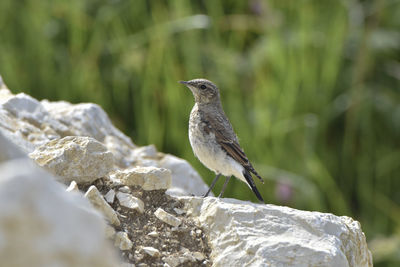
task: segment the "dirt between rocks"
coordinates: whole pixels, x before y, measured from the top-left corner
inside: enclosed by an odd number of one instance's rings
[[[180,264],[174,266],[211,266],[212,264],[209,258],[211,251],[206,237],[203,230],[195,225],[193,221],[184,214],[179,214],[174,209],[181,213],[182,203],[166,194],[164,190],[145,191],[139,187],[135,187],[129,186],[130,194],[140,199],[144,202],[145,206],[143,214],[133,210],[120,206],[117,197],[111,205],[113,209],[117,211],[121,225],[117,227],[113,226],[117,232],[120,231],[126,232],[133,244],[133,249],[121,251],[123,262],[135,264],[135,266],[164,266],[164,262],[168,262],[168,258],[175,258],[174,262],[180,262]],[[111,180],[99,179],[93,183],[101,193],[104,196],[110,189],[114,189],[117,193],[122,186],[126,192],[127,186],[119,184],[114,184]],[[167,212],[182,220],[182,224],[177,227],[171,226],[157,218],[154,213],[158,208],[162,208]],[[160,256],[151,256],[142,250],[141,247],[152,247],[159,250]],[[199,252],[204,255],[204,259],[194,259],[193,256],[188,256],[195,252]],[[85,193],[90,185],[81,187]],[[154,232],[149,236],[150,232]]]

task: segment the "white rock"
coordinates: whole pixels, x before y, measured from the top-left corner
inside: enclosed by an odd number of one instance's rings
[[[106,113],[97,105],[88,103],[74,105],[63,101],[57,102],[51,102],[44,100],[40,102],[33,98],[25,94],[21,94],[13,95],[3,83],[0,90],[0,131],[15,144],[19,146],[25,153],[31,153],[35,148],[48,142],[54,139],[58,139],[67,136],[87,136],[92,137],[99,141],[104,143],[109,150],[115,155],[115,163],[122,167],[127,167],[136,161],[134,150],[136,147],[129,138],[113,126]]]
[[[107,224],[106,226],[105,233],[106,237],[110,239],[112,239],[114,236],[116,232],[114,228],[111,226]]]
[[[157,218],[166,223],[172,226],[177,227],[182,223],[180,219],[176,217],[171,214],[168,213],[161,208],[158,208],[155,212],[154,214]]]
[[[128,147],[132,149],[136,147],[129,138],[116,128],[112,124],[107,115],[101,107],[93,103],[73,104],[64,101],[56,102],[50,102],[44,99],[41,103],[44,109],[51,114],[51,117],[66,126],[69,130],[71,134],[69,135],[82,136],[89,136],[101,142],[108,136],[113,136],[114,142],[120,147]]]
[[[180,197],[185,203],[188,214],[193,216],[194,220],[203,228],[207,235],[212,249],[211,258],[214,266],[263,266],[267,261],[269,266],[372,266],[372,258],[367,246],[364,233],[361,231],[360,224],[348,217],[341,217],[323,213],[302,211],[280,206],[257,204],[231,199],[202,198]]]
[[[132,155],[138,160],[140,160],[143,158],[156,158],[157,156],[157,151],[154,145],[147,145],[149,146],[145,146],[136,148],[132,151]]]
[[[205,255],[203,253],[199,252],[193,252],[192,254],[195,259],[199,261],[203,261],[205,259]]]
[[[79,192],[79,189],[77,183],[74,181],[72,181],[66,190],[66,192]]]
[[[155,190],[168,189],[171,184],[171,171],[167,169],[163,168],[151,167],[136,167],[123,170],[118,170],[111,174],[111,179],[120,180],[124,184],[128,186],[141,186],[145,190]]]
[[[167,194],[179,196],[187,195],[191,195],[202,196],[208,189],[208,184],[207,186],[199,175],[188,162],[184,160],[168,154],[161,159],[158,166],[171,170],[172,174],[172,182],[171,189],[167,190]]]
[[[131,195],[126,193],[118,192],[116,195],[119,202],[121,206],[138,211],[138,212],[143,213],[144,211],[144,205],[143,201]]]
[[[159,237],[159,233],[155,231],[153,231],[147,234],[147,235],[151,237]]]
[[[97,179],[105,176],[113,167],[113,157],[111,152],[107,151],[106,147],[94,139],[89,137],[68,136],[61,139],[51,141],[37,148],[30,156],[32,158],[41,166],[47,169],[54,174],[58,176],[61,182],[68,183],[74,180],[79,184],[82,183],[92,182]]]
[[[185,253],[181,256],[179,258],[181,263],[190,262],[196,262],[196,258],[193,256],[191,252],[187,252]]]
[[[114,245],[120,249],[121,250],[129,250],[133,247],[133,243],[132,242],[129,238],[127,233],[125,232],[118,232],[115,234],[115,238]]]
[[[13,159],[21,158],[22,157],[26,157],[26,156],[20,149],[20,148],[15,145],[11,142],[3,135],[1,131],[0,132],[0,152],[1,150],[0,157],[0,162],[7,161]]]
[[[99,213],[93,209],[89,203],[79,194],[72,194],[65,192],[65,187],[54,181],[50,174],[41,169],[29,159],[25,158],[4,162],[0,166],[0,252],[1,266],[117,266],[119,261],[105,238],[105,224]]]
[[[123,186],[119,188],[118,191],[125,193],[130,193],[131,191],[129,187],[127,186]]]
[[[163,257],[162,260],[170,266],[173,267],[179,266],[177,265],[181,264],[179,257],[175,255],[171,255],[167,257]]]
[[[110,205],[106,202],[101,194],[96,187],[92,185],[85,194],[85,196],[92,204],[96,209],[100,211],[109,222],[114,225],[119,226],[120,224],[117,214]]]
[[[61,134],[61,132],[68,130],[65,126],[61,125],[57,120],[52,119],[50,115],[37,100],[23,93],[15,95],[12,94],[7,90],[2,89],[0,95],[0,129],[7,138],[17,145],[26,153],[30,153],[37,147],[47,142],[52,139],[61,137],[53,128],[57,128]],[[54,126],[49,127],[50,124]]]
[[[151,247],[142,247],[142,249],[144,252],[152,257],[159,257],[160,255],[160,253],[158,249]]]
[[[185,213],[186,213],[186,211],[182,209],[176,208],[172,209],[179,215],[181,215]]]
[[[114,190],[112,189],[110,189],[106,194],[104,197],[107,202],[111,204],[114,202],[115,196],[116,194]]]

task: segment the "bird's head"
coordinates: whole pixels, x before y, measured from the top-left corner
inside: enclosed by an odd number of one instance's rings
[[[219,93],[219,91],[216,85],[210,81],[205,79],[192,79],[194,80],[186,81],[181,81],[179,82],[187,86],[192,92],[194,96],[196,103],[201,104],[207,104],[216,102],[218,103],[220,98]]]

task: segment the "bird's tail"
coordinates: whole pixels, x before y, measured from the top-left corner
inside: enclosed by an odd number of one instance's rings
[[[263,203],[264,203],[264,201],[261,195],[256,187],[255,183],[250,173],[246,170],[243,171],[243,176],[244,176],[247,182],[251,189],[259,200]]]
[[[249,171],[251,172],[258,177],[263,184],[264,184],[264,180],[262,178],[256,171],[253,166],[250,165]]]

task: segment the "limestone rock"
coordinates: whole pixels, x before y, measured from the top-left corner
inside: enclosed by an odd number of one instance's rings
[[[123,186],[121,187],[117,190],[123,193],[131,193],[131,191],[129,187],[127,186]]]
[[[126,232],[117,232],[115,235],[115,240],[114,245],[120,249],[121,250],[129,250],[133,247],[133,243],[132,242],[129,238]]]
[[[68,183],[74,180],[79,184],[84,183],[91,182],[106,175],[113,168],[113,157],[111,152],[107,151],[106,147],[91,137],[68,136],[61,139],[57,139],[49,142],[37,148],[30,156],[32,158],[41,166],[47,169],[54,174],[58,176],[60,181],[64,183]]]
[[[208,186],[207,186],[199,175],[187,161],[179,158],[172,155],[166,154],[159,162],[159,167],[162,167],[171,170],[172,174],[172,183],[171,188],[166,192],[169,194],[178,196],[189,195],[202,196],[208,190]]]
[[[136,147],[129,138],[116,128],[113,125],[107,115],[101,107],[93,103],[71,104],[65,101],[55,102],[51,102],[44,100],[40,103],[46,111],[51,114],[51,117],[67,127],[72,135],[79,136],[89,136],[101,142],[105,143],[107,147],[117,147],[120,152],[120,158],[116,159],[123,161],[122,157],[128,157],[132,150]],[[110,137],[107,143],[105,141],[106,137]]]
[[[118,260],[109,245],[105,237],[105,223],[101,217],[80,194],[73,194],[67,193],[62,185],[54,181],[50,174],[41,169],[27,157],[4,162],[0,165],[0,233],[1,240],[0,250],[1,266],[118,266]]]
[[[179,257],[175,255],[171,255],[167,257],[162,258],[164,259],[162,260],[171,267],[175,267],[179,265],[181,263]]]
[[[115,179],[119,180],[124,184],[130,186],[141,186],[145,190],[157,190],[168,189],[171,184],[171,171],[167,169],[163,168],[151,167],[136,167],[123,170],[118,170],[111,174],[111,179]]]
[[[193,252],[192,254],[195,259],[199,261],[203,261],[205,259],[205,255],[203,253],[199,252]]]
[[[106,225],[105,234],[106,237],[110,239],[114,237],[116,232],[114,228],[112,226],[108,225]]]
[[[155,231],[153,231],[147,234],[147,235],[151,237],[155,237],[155,238],[159,237],[159,233]]]
[[[61,132],[68,131],[68,128],[53,119],[50,115],[37,100],[23,93],[15,95],[11,94],[7,89],[1,89],[0,96],[0,131],[10,140],[17,145],[26,153],[32,152],[36,147],[61,136],[53,129],[56,128]]]
[[[66,190],[68,192],[79,192],[79,189],[77,183],[74,181],[72,181],[69,186]]]
[[[0,131],[0,152],[1,150],[0,157],[0,163],[4,161],[9,161],[7,160],[15,159],[23,157],[25,157],[25,154],[15,145],[5,138],[3,134]]]
[[[144,205],[143,201],[127,193],[118,192],[116,195],[119,202],[121,206],[138,211],[138,212],[143,213],[144,211]]]
[[[116,194],[114,190],[112,189],[110,189],[106,194],[104,197],[107,202],[111,204],[114,202],[115,196]]]
[[[266,264],[272,266],[372,266],[372,258],[367,246],[364,234],[361,230],[359,223],[346,216],[339,217],[331,214],[303,211],[271,205],[257,204],[231,199],[181,197],[189,214],[201,225],[208,236],[212,247],[211,259],[214,266],[262,266]]]
[[[96,187],[92,185],[85,194],[85,196],[92,204],[92,205],[102,213],[108,221],[114,225],[119,226],[120,224],[117,214],[107,202],[106,202],[101,194]]]
[[[137,159],[135,160],[140,160],[144,158],[157,158],[158,154],[158,153],[155,146],[153,145],[149,145],[147,146],[139,147],[134,149],[132,153],[133,157]]]
[[[158,257],[160,256],[160,252],[159,250],[152,247],[142,247],[142,250],[147,254],[152,257]]]
[[[181,223],[181,220],[178,218],[169,213],[168,213],[161,208],[158,208],[154,213],[157,218],[166,223],[174,227],[178,227]]]

